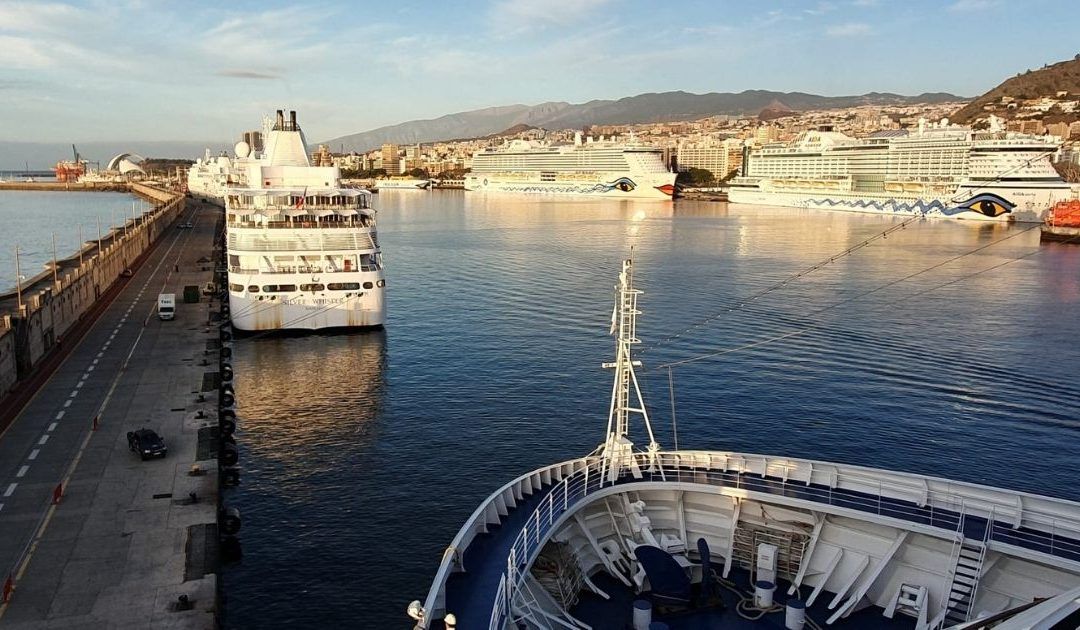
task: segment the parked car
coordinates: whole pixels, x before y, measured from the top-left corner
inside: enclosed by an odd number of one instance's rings
[[[130,278],[134,275],[133,274],[132,270],[130,268],[126,268],[121,272],[120,276],[124,278]]]
[[[157,433],[150,429],[143,428],[132,432],[127,433],[128,442],[130,450],[140,455],[141,459],[145,460],[154,457],[165,457],[167,453],[167,448],[163,440]]]

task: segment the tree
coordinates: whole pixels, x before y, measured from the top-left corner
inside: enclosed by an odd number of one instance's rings
[[[423,179],[430,179],[430,174],[426,169],[418,168],[414,168],[405,172],[404,174],[414,178]]]
[[[686,171],[677,174],[676,183],[683,186],[698,187],[705,187],[714,185],[715,179],[711,171],[704,169],[691,167]]]

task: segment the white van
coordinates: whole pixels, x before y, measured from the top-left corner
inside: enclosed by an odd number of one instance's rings
[[[160,294],[158,300],[158,315],[160,320],[171,320],[174,318],[175,310],[175,294]]]

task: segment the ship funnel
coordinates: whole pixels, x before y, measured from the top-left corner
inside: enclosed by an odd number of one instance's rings
[[[278,129],[282,129],[284,125],[284,114],[283,110],[276,110],[276,126]]]
[[[294,110],[290,110],[290,121],[291,125],[295,130],[297,121],[296,118],[296,111]]]

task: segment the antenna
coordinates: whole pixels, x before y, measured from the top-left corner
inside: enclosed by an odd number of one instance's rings
[[[629,437],[629,423],[631,414],[639,414],[648,433],[650,462],[654,465],[659,446],[655,439],[634,368],[641,366],[641,362],[632,359],[631,352],[632,346],[641,343],[636,334],[637,298],[643,293],[633,287],[633,261],[632,256],[624,261],[616,289],[617,293],[616,302],[613,309],[610,334],[617,334],[615,362],[601,364],[605,368],[614,368],[614,373],[606,439],[600,450],[604,458],[603,467],[607,480],[614,482],[624,468],[629,468],[635,477],[641,474],[633,454],[633,444]]]

